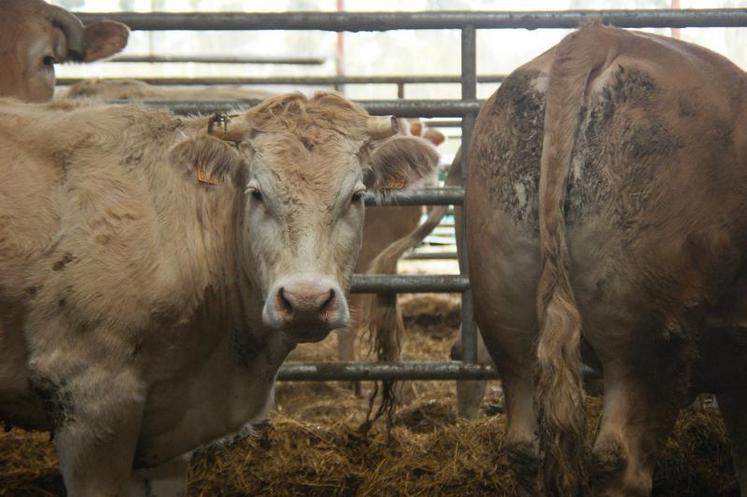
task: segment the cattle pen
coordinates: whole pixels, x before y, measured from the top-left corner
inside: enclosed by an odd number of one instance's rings
[[[570,29],[593,20],[626,28],[747,27],[747,9],[621,10],[468,12],[376,12],[354,13],[300,12],[278,13],[146,13],[124,12],[100,13],[75,13],[85,24],[107,18],[123,22],[135,31],[207,31],[292,30],[344,32],[406,30],[458,30],[461,34],[461,75],[427,76],[363,76],[220,78],[150,78],[143,81],[158,85],[209,85],[213,84],[260,85],[282,84],[299,85],[395,84],[400,97],[404,97],[406,85],[412,83],[460,83],[462,99],[442,100],[423,100],[407,99],[358,101],[373,115],[391,114],[402,117],[459,118],[455,121],[441,121],[434,124],[461,127],[462,156],[466,157],[476,116],[480,108],[476,90],[478,82],[501,82],[505,75],[477,75],[476,58],[476,30],[511,29]],[[472,304],[464,250],[459,250],[460,275],[354,275],[351,293],[405,293],[428,292],[461,294],[463,361],[371,363],[349,362],[321,363],[286,362],[280,370],[278,380],[477,380],[498,378],[494,367],[477,364],[477,331],[472,318]],[[462,205],[464,189],[451,187],[406,193],[393,192],[384,198],[367,197],[366,205]],[[209,113],[227,111],[255,104],[259,101],[147,101],[146,105],[169,108],[177,114]],[[80,79],[61,78],[59,85],[74,84]],[[466,176],[466,161],[462,161],[462,178]],[[149,62],[169,61],[151,56]],[[592,375],[594,371],[586,367],[585,373]],[[312,58],[300,63],[316,63]],[[195,56],[184,60],[200,61]],[[299,63],[292,59],[281,63]]]
[[[611,97],[587,89],[608,72],[592,69],[587,78],[570,160],[565,198],[543,210],[549,169],[545,153],[566,126],[549,111],[551,89],[583,87],[550,79],[560,46],[597,30],[681,48],[704,46],[746,68],[747,8],[680,9],[680,0],[648,0],[617,4],[612,0],[509,2],[499,11],[500,0],[323,0],[106,0],[0,0],[0,39],[8,20],[3,5],[41,3],[71,11],[88,27],[115,20],[128,39],[128,50],[101,63],[58,67],[54,99],[20,108],[49,107],[73,155],[54,152],[53,162],[63,179],[17,201],[36,162],[13,159],[26,143],[57,142],[2,94],[5,135],[18,136],[20,144],[5,154],[9,167],[0,192],[0,350],[7,350],[5,288],[22,288],[20,304],[76,322],[61,349],[47,319],[17,327],[34,347],[37,328],[42,349],[0,364],[1,378],[20,357],[32,374],[18,383],[36,404],[40,425],[15,423],[15,398],[0,390],[0,497],[128,495],[132,497],[300,497],[601,495],[669,497],[747,497],[747,446],[732,418],[747,418],[747,327],[708,313],[689,329],[669,326],[652,347],[645,339],[604,349],[613,340],[594,340],[596,330],[636,328],[634,321],[594,320],[595,314],[619,316],[625,299],[603,289],[636,270],[667,265],[663,259],[647,264],[659,246],[689,247],[664,229],[651,229],[655,241],[635,252],[609,231],[620,222],[599,215],[602,234],[580,249],[576,193],[584,187],[607,202],[601,208],[616,214],[618,195],[592,179],[592,174],[618,176],[614,154],[631,141],[637,146],[624,159],[646,171],[680,174],[701,149],[712,152],[699,180],[662,185],[668,200],[642,209],[660,214],[665,228],[681,201],[693,218],[721,210],[693,199],[724,199],[724,218],[747,230],[742,214],[747,182],[723,181],[725,115],[747,126],[747,73],[736,67],[732,110],[720,100],[696,99],[721,78],[703,59],[653,59],[658,47],[644,46],[637,53],[675,81],[641,78],[619,44],[606,53],[612,72],[635,77],[634,90],[657,84],[626,108],[618,101],[633,98],[610,84]],[[554,377],[574,376],[575,391],[543,386],[543,336],[562,337],[563,330],[544,325],[542,283],[564,277],[547,274],[547,212],[562,214],[570,260],[562,262],[579,308],[578,341],[564,337],[566,371],[554,370]],[[15,224],[25,213],[36,214],[39,199],[85,207],[85,216],[60,208],[58,218],[99,227],[99,217],[126,220],[106,231],[128,248],[121,265],[109,237],[61,226],[34,282],[5,265],[7,233],[48,232]],[[579,491],[551,491],[543,474],[559,460],[548,453],[552,432],[543,424],[553,396],[574,401],[580,449],[567,459],[579,465]],[[698,125],[677,135],[693,146],[656,148],[659,133],[635,133],[645,117],[657,126],[661,91],[667,91],[661,110]],[[682,385],[670,429],[660,437],[610,438],[605,434],[637,434]],[[332,119],[306,102],[343,100],[356,120]],[[687,256],[672,275],[710,259],[729,264],[732,252],[715,251]],[[683,0],[683,6],[747,7],[747,0]],[[377,153],[403,141],[417,147],[418,155],[397,147],[384,162],[393,172],[377,169]],[[232,160],[186,155],[194,144],[215,146]],[[199,308],[172,319],[183,295],[196,289]],[[100,312],[111,319],[99,327],[88,308],[99,292],[108,296]],[[733,387],[746,394],[739,417],[722,390]],[[686,351],[692,370],[672,364],[670,342]],[[215,257],[199,249],[213,234],[228,247]],[[639,375],[642,395],[631,395],[615,381]],[[120,173],[144,179],[138,188],[115,190]],[[607,46],[596,37],[571,53],[600,53]],[[734,197],[708,187],[706,176],[728,187],[745,185]],[[618,249],[608,260],[598,273],[592,263],[605,246]],[[261,126],[264,115],[285,120],[276,135]],[[225,203],[228,214],[181,203],[194,197],[196,206]],[[122,346],[106,326],[138,338]],[[627,314],[647,325],[655,318],[630,307]],[[623,177],[622,184],[638,200],[642,186]],[[695,326],[725,331],[710,341]],[[77,242],[107,245],[95,253],[78,248]],[[592,126],[598,112],[617,128]],[[79,268],[92,286],[75,286]],[[666,288],[661,298],[676,301],[677,289]],[[278,278],[262,271],[263,264],[277,267]],[[646,474],[632,484],[616,477]],[[212,277],[198,278],[203,261]],[[628,361],[635,367],[617,370],[614,363]],[[55,359],[46,370],[36,357]],[[677,383],[664,381],[677,366]],[[153,128],[146,116],[164,117]],[[633,33],[600,24],[644,30]]]

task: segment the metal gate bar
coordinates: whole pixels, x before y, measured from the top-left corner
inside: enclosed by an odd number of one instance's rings
[[[747,9],[705,9],[697,10],[577,11],[555,12],[484,12],[306,13],[256,14],[230,13],[203,14],[165,13],[77,14],[85,24],[105,19],[120,20],[136,30],[277,30],[382,31],[393,29],[461,29],[461,65],[462,101],[397,100],[360,102],[373,114],[394,114],[404,117],[462,117],[463,153],[462,174],[466,174],[466,162],[474,120],[481,104],[476,99],[476,30],[506,28],[574,28],[583,22],[596,19],[622,27],[676,27],[747,26]],[[476,364],[476,329],[471,325],[472,309],[468,280],[465,274],[455,276],[438,275],[431,277],[375,275],[353,275],[351,292],[392,292],[432,290],[462,292],[463,340],[465,360],[461,362],[415,363],[358,363],[286,364],[280,370],[279,379],[305,380],[362,379],[468,379],[493,377],[491,369]],[[211,112],[236,108],[237,102],[148,102],[148,104],[171,108],[177,112]],[[466,263],[465,250],[460,250],[461,273],[465,273]]]
[[[288,361],[280,367],[277,379],[283,381],[353,381],[396,380],[489,380],[498,378],[497,371],[491,366],[479,364],[469,364],[457,361],[428,362],[424,361],[378,362],[373,363],[369,362],[302,362]],[[585,378],[600,378],[600,373],[586,365],[582,365],[582,373]]]
[[[252,64],[295,65],[322,65],[327,61],[323,58],[299,57],[247,57],[212,55],[120,55],[107,60],[104,62],[127,63],[198,63],[221,64]]]
[[[328,381],[332,380],[343,381],[388,380],[453,380],[460,379],[479,380],[498,379],[498,374],[492,366],[475,364],[468,364],[458,361],[428,362],[422,361],[384,362],[320,362],[314,363],[289,361],[282,365],[278,374],[278,380],[293,381]]]
[[[462,85],[462,100],[471,101],[476,99],[477,80],[476,75],[476,30],[474,26],[466,26],[461,33],[461,63]],[[473,315],[473,307],[472,292],[467,288],[462,294],[461,316],[462,320],[462,334],[461,334],[463,354],[462,360],[468,364],[477,364],[477,330]],[[477,112],[473,111],[464,114],[462,121],[461,161],[460,165],[462,184],[466,184],[468,158],[474,124]],[[462,233],[456,233],[457,239],[461,238],[461,246],[457,249],[459,261],[460,273],[466,277],[469,268],[466,249],[466,223],[462,222],[460,226],[456,224],[455,229]]]
[[[392,75],[390,76],[310,76],[304,77],[282,76],[256,77],[184,77],[106,78],[107,81],[128,80],[135,79],[152,85],[175,86],[198,85],[326,85],[330,86],[346,84],[461,84],[461,75]],[[500,74],[482,75],[477,77],[477,83],[497,83],[505,80],[506,75]],[[55,83],[59,86],[65,86],[85,81],[87,78],[58,78]],[[119,61],[116,58],[106,62]]]
[[[415,252],[408,254],[403,257],[406,260],[442,260],[451,259],[455,260],[458,259],[458,254],[454,251],[445,252],[436,251],[431,252]]]
[[[467,293],[469,289],[469,280],[467,275],[410,275],[368,274],[354,274],[351,285],[351,293],[422,293],[426,292],[443,293]]]
[[[442,188],[434,188],[406,191],[391,191],[384,193],[367,193],[365,199],[365,206],[402,206],[425,205],[462,205],[464,198],[464,192],[463,188],[455,187],[444,187]]]
[[[95,13],[75,12],[76,16],[85,24],[108,19],[123,22],[133,30],[158,31],[171,30],[285,30],[360,31],[379,31],[413,29],[461,29],[467,26],[477,29],[573,29],[585,22],[600,19],[605,23],[627,28],[686,27],[738,27],[747,26],[747,9],[647,9],[643,10],[512,11],[472,12],[455,11],[437,12],[371,12],[367,13],[307,12],[261,13],[145,13],[126,12],[118,13]]]
[[[409,100],[397,99],[393,100],[360,100],[355,102],[360,104],[370,113],[374,115],[384,115],[393,114],[399,117],[461,117],[467,113],[476,113],[479,109],[481,102],[477,100],[439,100],[435,99]],[[233,112],[259,104],[262,99],[248,99],[244,100],[186,101],[145,100],[137,103],[150,107],[167,108],[175,113],[182,115],[198,113],[209,114],[216,112]],[[119,104],[129,104],[133,102],[126,100],[112,100],[108,103]]]

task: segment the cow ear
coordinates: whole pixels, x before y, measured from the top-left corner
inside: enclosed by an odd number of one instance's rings
[[[399,135],[386,140],[373,151],[368,162],[369,168],[369,173],[365,184],[372,190],[397,190],[406,188],[417,181],[432,175],[439,163],[439,156],[434,146],[421,138]]]
[[[170,152],[170,158],[173,165],[192,181],[207,186],[218,186],[228,181],[235,183],[241,168],[243,161],[235,147],[212,136],[202,136],[194,139],[187,140],[175,146]]]
[[[422,137],[436,146],[440,145],[445,141],[446,137],[443,133],[435,129],[431,128],[426,128],[422,136]]]
[[[418,118],[409,121],[409,131],[412,136],[422,137],[423,133],[423,125],[422,121]]]
[[[92,23],[85,26],[85,39],[86,51],[84,59],[87,63],[114,55],[124,49],[127,44],[129,33],[129,28],[125,25],[118,22],[105,20]]]
[[[408,132],[403,132],[402,134],[420,137],[432,143],[433,145],[438,146],[444,142],[446,138],[442,132],[427,126],[418,118],[408,120]]]

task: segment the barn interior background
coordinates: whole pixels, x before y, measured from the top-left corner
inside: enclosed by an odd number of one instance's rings
[[[169,77],[328,76],[339,74],[362,76],[389,75],[460,75],[460,34],[458,30],[396,30],[385,32],[345,32],[340,68],[337,64],[337,35],[331,32],[313,31],[178,32],[166,31],[156,32],[136,31],[132,34],[124,55],[216,55],[323,59],[323,64],[313,65],[262,64],[102,63],[94,66],[66,65],[59,68],[58,77]],[[377,11],[520,10],[635,9],[666,9],[678,5],[683,9],[730,8],[747,6],[747,2],[738,0],[629,0],[621,3],[615,0],[340,0],[343,10],[350,12]],[[186,12],[240,12],[337,11],[338,0],[57,0],[50,2],[78,12],[159,11]],[[506,74],[558,42],[569,31],[562,29],[498,29],[477,31],[477,75]],[[678,30],[681,38],[704,46],[724,55],[742,67],[747,67],[747,32],[742,29],[716,28],[686,28]],[[460,98],[460,84],[407,84],[405,98]],[[354,99],[388,99],[397,97],[397,86],[392,84],[361,84],[345,86],[345,95]],[[497,83],[478,83],[477,98],[486,98],[495,90]],[[450,140],[443,148],[445,161],[450,161],[459,144],[458,140]],[[311,90],[316,87],[279,85],[262,87],[271,90]],[[649,31],[670,34],[669,27]],[[452,136],[457,130],[448,130]]]
[[[497,384],[492,384],[479,419],[468,423],[455,418],[453,383],[429,381],[411,385],[413,401],[396,415],[391,433],[377,432],[363,438],[358,429],[364,419],[368,400],[356,397],[347,386],[335,383],[280,383],[278,390],[278,404],[270,427],[261,429],[259,434],[228,447],[208,449],[196,456],[190,479],[190,495],[512,495],[513,489],[502,447],[502,398]],[[162,56],[187,55],[320,59],[318,64],[101,63],[94,65],[62,65],[58,71],[59,78],[115,77],[140,78],[177,77],[215,77],[433,75],[460,75],[461,43],[459,30],[398,30],[385,32],[344,33],[341,51],[337,33],[317,31],[159,31],[134,31],[124,55]],[[340,2],[346,11],[533,10],[672,8],[672,0],[638,0],[621,3],[613,0],[503,1],[473,0],[379,0],[259,0],[245,1],[199,0],[60,0],[51,2],[77,12],[243,12],[336,11]],[[687,413],[679,422],[676,434],[669,442],[656,477],[655,495],[737,495],[725,432],[716,415],[707,411]],[[14,431],[0,438],[0,458],[6,469],[0,472],[0,496],[58,495],[61,485],[47,435],[29,435]],[[408,331],[404,358],[416,360],[446,359],[460,322],[459,295],[404,295],[403,312]],[[569,31],[561,29],[477,30],[477,75],[504,75],[559,41]],[[723,54],[742,67],[747,69],[747,30],[741,28],[682,28],[674,34]],[[460,83],[436,84],[406,84],[403,95],[409,99],[460,99]],[[342,90],[352,99],[394,99],[401,95],[396,84],[346,84]],[[301,347],[293,360],[328,361],[335,357],[334,335],[318,346]],[[409,272],[458,273],[456,260],[437,263],[410,262]],[[747,1],[678,1],[680,8],[718,8],[747,7]],[[460,143],[460,127],[442,127],[450,138],[441,149],[448,164]],[[269,85],[261,88],[275,91],[323,89],[327,85]],[[478,83],[477,98],[489,97],[499,83]],[[590,411],[598,413],[598,401],[590,399]],[[671,35],[669,27],[650,30]],[[365,345],[360,345],[359,354],[366,355]]]

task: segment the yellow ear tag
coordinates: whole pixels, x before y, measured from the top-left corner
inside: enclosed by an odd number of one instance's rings
[[[213,185],[217,185],[221,184],[221,181],[209,175],[202,164],[196,163],[195,165],[196,175],[199,182],[205,184]]]
[[[406,179],[400,178],[394,178],[396,179],[391,179],[387,181],[383,187],[383,189],[392,190],[400,190],[404,189],[407,185]]]

